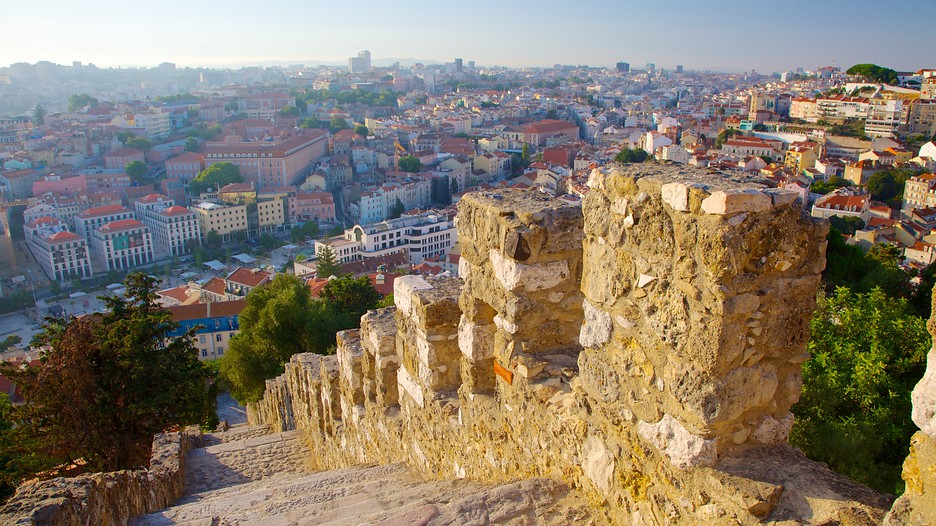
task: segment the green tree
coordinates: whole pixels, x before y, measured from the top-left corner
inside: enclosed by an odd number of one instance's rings
[[[894,85],[898,82],[897,74],[895,70],[873,64],[864,63],[854,65],[846,70],[847,75],[854,75],[863,77],[868,81]]]
[[[39,104],[36,104],[32,111],[32,120],[34,125],[39,126],[44,125],[45,116],[47,115],[45,108]]]
[[[867,293],[858,293],[839,287],[829,298],[821,295],[811,323],[811,337],[807,349],[812,358],[803,364],[803,390],[801,400],[792,408],[796,418],[790,442],[800,448],[811,458],[828,463],[833,469],[880,491],[898,494],[902,493],[901,466],[906,456],[911,435],[917,430],[908,416],[911,411],[910,392],[924,372],[926,354],[932,343],[924,320],[910,313],[906,300],[887,297],[882,289],[876,288]]]
[[[303,232],[302,227],[297,225],[290,229],[290,239],[292,243],[302,243],[305,239],[305,235]]]
[[[330,120],[329,127],[330,133],[334,134],[341,130],[350,128],[345,119],[335,116]]]
[[[94,470],[107,471],[134,468],[148,463],[153,435],[173,425],[210,424],[215,408],[209,392],[207,371],[198,360],[193,341],[194,329],[177,337],[170,336],[177,327],[170,314],[157,305],[157,280],[144,274],[134,274],[127,277],[124,297],[102,297],[107,309],[104,314],[94,317],[73,318],[69,321],[49,321],[36,340],[50,349],[42,355],[39,365],[23,369],[7,368],[3,372],[14,380],[23,394],[26,403],[17,412],[17,423],[32,436],[40,438],[37,453],[65,462],[80,457]]]
[[[283,372],[285,364],[294,354],[308,352],[324,354],[334,345],[336,331],[355,326],[349,324],[349,320],[323,301],[311,298],[310,291],[302,279],[289,274],[277,274],[271,282],[253,289],[247,296],[245,308],[239,316],[240,331],[231,341],[230,348],[219,361],[220,369],[225,380],[231,388],[232,395],[243,404],[261,399],[267,379],[272,378]]]
[[[715,145],[715,149],[721,149],[723,145],[727,140],[736,135],[741,135],[741,131],[736,129],[725,128],[719,132],[716,138]]]
[[[93,108],[98,106],[99,100],[87,94],[73,94],[68,100],[67,112],[74,112],[85,107]]]
[[[133,137],[128,139],[126,143],[127,147],[139,150],[145,153],[149,151],[152,147],[152,144],[150,140],[144,137]]]
[[[229,162],[221,162],[213,164],[201,172],[195,179],[190,182],[190,190],[193,195],[197,195],[204,192],[209,188],[217,190],[228,184],[245,182],[238,166]]]
[[[639,149],[632,150],[626,147],[615,156],[615,161],[621,163],[641,163],[646,161],[649,157],[646,151]]]
[[[279,245],[278,241],[271,234],[265,233],[259,237],[258,241],[260,245],[264,248],[268,250],[272,250],[278,247]]]
[[[303,120],[299,127],[303,128],[311,128],[318,129],[325,128],[325,124],[317,117],[313,115],[313,116],[307,119]]]
[[[399,218],[405,210],[405,206],[399,198],[397,198],[395,203],[393,207],[390,211],[389,215],[391,219]]]
[[[351,276],[344,276],[330,280],[321,291],[319,297],[339,312],[354,319],[358,319],[370,309],[376,308],[381,296],[371,283],[369,277],[365,276],[356,278]]]
[[[126,163],[125,170],[128,176],[134,181],[138,183],[142,183],[145,182],[144,177],[147,171],[146,163],[136,160]]]
[[[854,235],[856,231],[864,229],[865,223],[861,218],[853,216],[845,217],[833,216],[829,218],[831,227],[843,234],[848,235]]]
[[[0,352],[6,351],[8,349],[22,342],[22,338],[15,334],[7,336],[4,340],[0,341]]]
[[[852,186],[851,182],[845,179],[836,176],[832,176],[826,181],[817,181],[813,183],[810,188],[810,191],[814,193],[827,194],[838,188]]]
[[[114,135],[117,139],[122,145],[126,146],[129,139],[135,137],[135,133],[128,131],[119,131]]]
[[[760,132],[764,132],[768,131],[768,129],[766,125],[762,123],[756,123],[752,128],[753,131]]]
[[[316,268],[316,276],[320,278],[327,278],[331,276],[338,276],[340,273],[340,266],[338,263],[333,250],[330,244],[325,243],[317,255]]]
[[[450,182],[450,193],[454,195],[455,194],[459,191],[458,183],[457,179],[453,177]]]
[[[369,135],[369,131],[367,127],[363,125],[356,125],[354,129],[355,134],[359,135],[363,137],[367,137]]]
[[[420,171],[422,167],[421,161],[417,157],[409,155],[399,159],[398,164],[400,170],[406,172],[415,173]]]
[[[205,236],[205,244],[212,248],[216,248],[220,246],[222,241],[221,237],[216,230],[212,229]]]
[[[198,140],[194,137],[189,137],[186,141],[183,149],[187,152],[199,152],[200,146]]]
[[[831,291],[838,287],[846,287],[856,292],[866,293],[879,286],[890,298],[907,298],[912,290],[909,283],[910,276],[899,268],[882,263],[881,259],[873,258],[864,253],[860,247],[847,244],[840,232],[833,227],[827,236],[826,267],[822,274],[823,283],[826,289]]]
[[[290,105],[286,105],[278,111],[279,115],[284,117],[291,116],[300,116],[300,110],[296,106]]]
[[[320,228],[317,222],[313,221],[306,221],[302,226],[302,230],[305,236],[309,238],[314,239],[318,237],[320,232]]]
[[[885,202],[890,206],[896,208],[900,208],[902,201],[906,181],[911,177],[923,172],[917,169],[894,168],[890,168],[875,173],[871,175],[866,183],[866,187],[871,194],[872,199]]]

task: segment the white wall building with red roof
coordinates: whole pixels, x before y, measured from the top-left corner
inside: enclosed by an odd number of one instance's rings
[[[34,257],[50,280],[62,282],[77,278],[92,278],[92,270],[87,241],[82,237],[68,231],[66,223],[60,219],[49,217],[41,217],[24,225],[24,231],[28,247]]]
[[[134,218],[134,213],[129,209],[119,204],[117,205],[108,205],[90,208],[74,216],[73,221],[75,232],[79,235],[84,237],[89,244],[92,243],[93,231],[108,223],[115,221]]]
[[[152,236],[148,227],[141,222],[134,219],[123,219],[110,222],[95,230],[92,237],[92,248],[103,271],[108,272],[112,270],[124,270],[153,262],[152,243]]]

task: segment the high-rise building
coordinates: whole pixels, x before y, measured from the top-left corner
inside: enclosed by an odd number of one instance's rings
[[[646,66],[647,71],[652,75],[654,72],[655,74],[655,64],[653,63],[647,63]]]
[[[623,73],[628,73],[630,69],[630,67],[629,63],[625,62],[620,62],[616,63],[616,68],[618,72]]]
[[[358,56],[349,58],[349,69],[350,73],[367,73],[371,71],[371,54],[367,49],[358,53]]]
[[[455,58],[455,73],[462,73],[463,71],[463,60],[460,58]]]
[[[683,73],[684,69],[683,65],[677,65],[676,68],[676,73]]]

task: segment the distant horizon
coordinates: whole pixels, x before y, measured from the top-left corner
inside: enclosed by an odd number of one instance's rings
[[[167,60],[146,64],[125,63],[121,64],[99,64],[92,61],[75,60],[66,62],[58,62],[50,60],[42,60],[29,62],[21,60],[7,65],[0,65],[0,69],[12,67],[16,63],[25,63],[33,66],[40,62],[49,62],[58,66],[71,67],[74,62],[78,62],[83,66],[93,66],[100,69],[151,69],[168,62],[179,68],[206,69],[235,69],[253,67],[286,67],[294,65],[300,65],[307,68],[323,67],[338,68],[347,68],[346,61],[322,60],[318,59],[296,60],[271,59],[248,62],[239,62],[195,64],[182,64]],[[769,75],[796,71],[799,67],[806,71],[814,71],[819,68],[831,66],[838,67],[843,71],[860,62],[846,64],[827,64],[807,66],[798,66],[781,70],[758,70],[754,68],[733,67],[696,68],[683,64],[678,64],[687,72],[705,72],[731,74],[746,73],[753,70],[758,74]],[[401,68],[419,64],[430,66],[439,66],[453,62],[456,57],[449,60],[387,57],[372,57],[373,68],[386,68],[399,61]],[[616,64],[562,63],[509,66],[498,64],[476,64],[475,69],[497,68],[520,69],[532,68],[543,69],[551,69],[558,65],[563,66],[615,69]],[[909,68],[898,68],[885,64],[877,64],[898,71],[917,71],[921,69],[932,69],[936,64],[935,60],[934,65],[926,64]],[[629,63],[631,71],[646,71],[648,64]],[[670,66],[654,64],[656,70],[674,71],[677,65]]]
[[[166,61],[185,67],[225,68],[247,66],[325,63],[339,67],[360,50],[370,50],[375,62],[385,57],[421,57],[414,60],[445,64],[458,57],[483,67],[548,68],[555,64],[612,67],[618,62],[629,62],[633,68],[644,68],[648,62],[668,71],[682,64],[686,70],[734,73],[753,70],[764,74],[833,65],[845,69],[857,63],[874,63],[900,71],[934,67],[930,23],[936,16],[936,1],[906,0],[900,4],[900,26],[890,31],[878,27],[867,29],[868,15],[880,13],[880,4],[866,0],[815,2],[791,0],[780,6],[737,0],[715,0],[705,3],[677,0],[662,8],[643,3],[632,4],[598,0],[579,2],[574,9],[557,0],[542,0],[535,8],[516,2],[476,0],[468,11],[458,6],[423,0],[411,0],[403,7],[367,0],[356,3],[352,13],[344,5],[311,3],[271,2],[258,14],[255,2],[240,0],[188,2],[168,0],[149,10],[135,9],[118,0],[95,0],[94,6],[62,0],[11,3],[4,7],[4,30],[0,35],[0,64],[51,62],[69,66],[74,60],[103,67],[152,67]]]

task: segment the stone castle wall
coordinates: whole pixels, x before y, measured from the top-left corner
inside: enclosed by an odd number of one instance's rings
[[[56,478],[22,484],[11,499],[0,508],[0,524],[61,526],[112,525],[126,524],[130,518],[155,511],[169,506],[182,495],[184,482],[184,458],[199,433],[196,427],[185,431],[158,434],[154,436],[149,469],[126,470],[101,473],[89,473],[70,478]]]
[[[249,407],[250,422],[306,431],[317,466],[325,470],[353,464],[405,462],[429,476],[499,481],[551,476],[582,489],[615,523],[626,524],[880,524],[889,505],[887,499],[828,470],[787,445],[792,405],[798,399],[809,323],[824,258],[826,226],[804,216],[793,195],[687,168],[645,165],[594,170],[583,206],[535,193],[511,190],[466,195],[459,204],[458,226],[462,257],[459,278],[400,277],[395,283],[395,307],[368,312],[359,330],[340,332],[336,356],[294,355],[282,376],[268,381],[264,400]],[[904,506],[909,514],[920,508],[919,499]]]

